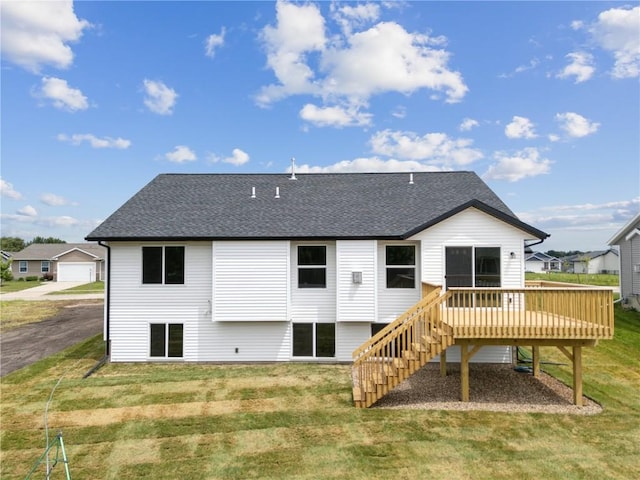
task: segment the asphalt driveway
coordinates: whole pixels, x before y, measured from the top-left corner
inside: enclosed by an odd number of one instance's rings
[[[0,376],[4,376],[12,372],[51,355],[97,334],[102,331],[104,307],[102,303],[80,304],[65,307],[53,318],[40,322],[23,326],[0,335]]]

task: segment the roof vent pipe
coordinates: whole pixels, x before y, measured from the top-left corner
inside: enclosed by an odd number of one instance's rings
[[[413,173],[410,173],[409,182],[409,184],[413,185],[414,184]]]
[[[280,192],[279,187],[276,187],[276,192],[274,198],[279,199],[280,197]]]
[[[293,156],[291,159],[291,173],[290,180],[295,180],[297,179],[295,173],[295,159]]]
[[[252,198],[256,198],[256,187],[252,187],[251,199]]]

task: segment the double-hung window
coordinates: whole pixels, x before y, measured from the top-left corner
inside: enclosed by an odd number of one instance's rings
[[[297,253],[298,261],[298,288],[326,288],[326,246],[306,245],[299,245]]]
[[[293,323],[293,357],[318,357],[322,358],[335,357],[335,323]]]
[[[19,261],[19,273],[27,273],[28,271],[28,262],[24,260],[20,260],[22,261]]]
[[[150,325],[150,357],[173,358],[183,357],[183,324],[175,324],[155,323]]]
[[[50,269],[50,261],[41,261],[41,273],[49,273]]]
[[[387,245],[385,253],[386,283],[386,288],[415,289],[416,259],[416,249],[415,245]]]
[[[148,246],[142,248],[142,284],[184,284],[185,246]]]

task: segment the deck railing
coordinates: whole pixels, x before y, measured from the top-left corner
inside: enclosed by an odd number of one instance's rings
[[[483,288],[453,288],[449,290],[451,297],[443,306],[443,321],[453,327],[455,338],[546,338],[589,339],[612,338],[614,325],[612,290],[577,286],[557,288],[540,286],[521,289]]]

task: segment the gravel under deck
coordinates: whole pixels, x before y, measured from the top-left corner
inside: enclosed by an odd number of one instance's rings
[[[470,402],[460,402],[461,391],[460,364],[448,364],[447,377],[440,377],[439,363],[429,363],[399,385],[391,392],[374,404],[371,408],[430,409],[441,410],[479,410],[509,412],[532,412],[589,415],[600,413],[603,408],[591,399],[583,396],[583,407],[573,406],[573,393],[571,389],[556,379],[543,372],[535,379],[531,373],[516,372],[512,365],[496,364],[470,364]]]

